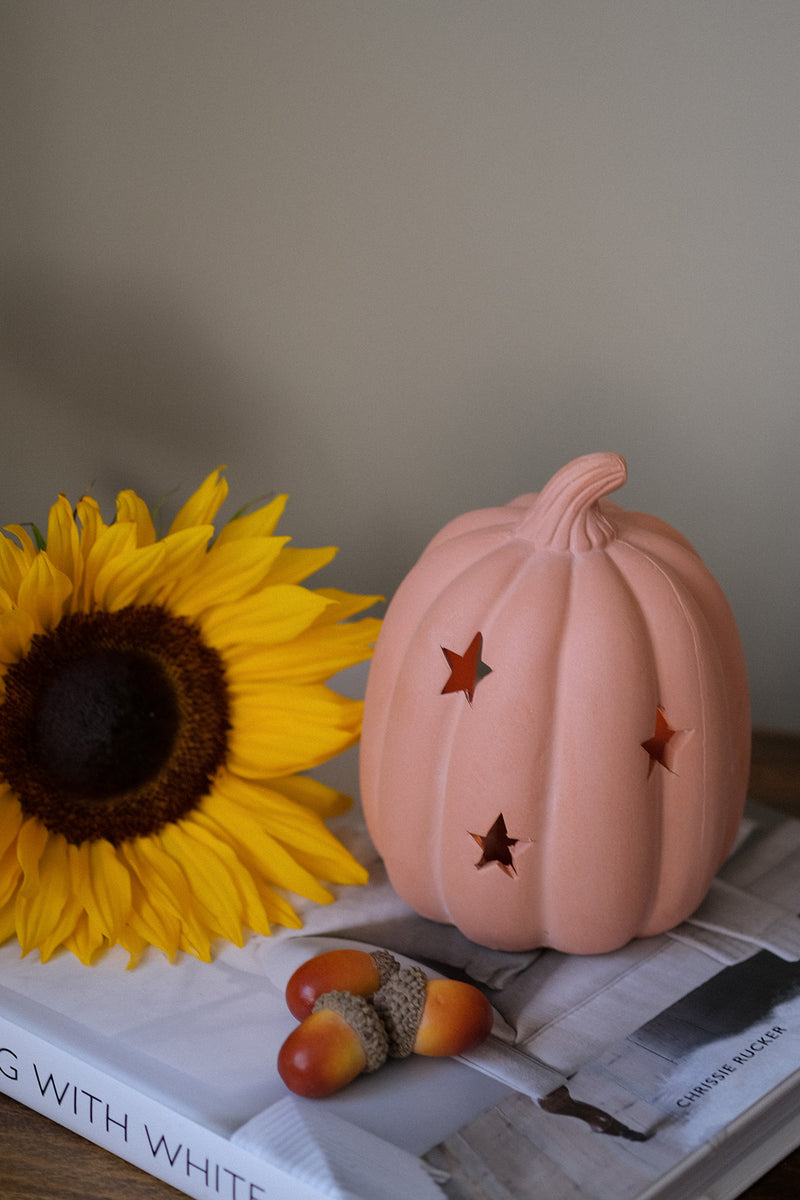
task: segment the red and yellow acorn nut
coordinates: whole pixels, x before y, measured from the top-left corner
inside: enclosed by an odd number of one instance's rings
[[[412,1053],[428,1056],[449,1056],[467,1053],[483,1042],[490,1032],[493,1024],[493,1009],[484,994],[471,984],[451,979],[429,979],[420,968],[412,966],[397,970],[373,997],[373,1003],[387,1032],[390,1057],[403,1058]]]
[[[277,1064],[280,1077],[292,1092],[307,1098],[321,1098],[341,1089],[362,1073],[374,1071],[385,1062],[388,1052],[388,1038],[380,1017],[366,998],[341,991],[332,991],[318,997],[310,1014],[289,1035],[280,1049]]]
[[[321,953],[301,965],[290,978],[286,987],[286,1002],[293,1015],[301,1021],[310,1015],[315,1003],[320,996],[330,991],[346,991],[354,995],[369,996],[376,992],[391,975],[399,969],[399,963],[388,951],[378,950],[370,952],[354,948],[339,948]]]

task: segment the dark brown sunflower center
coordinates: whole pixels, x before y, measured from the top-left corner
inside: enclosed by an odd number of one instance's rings
[[[156,606],[140,606],[113,613],[78,614],[64,619],[51,633],[35,636],[26,656],[7,670],[5,699],[0,707],[0,769],[20,800],[24,811],[74,843],[103,837],[115,844],[132,837],[146,836],[191,811],[209,789],[214,775],[226,759],[229,724],[229,701],[223,662],[192,624]]]
[[[140,651],[108,649],[92,653],[75,661],[63,663],[42,690],[33,723],[33,758],[56,787],[84,795],[88,799],[102,800],[137,787],[156,775],[171,753],[179,723],[177,697],[159,662]]]

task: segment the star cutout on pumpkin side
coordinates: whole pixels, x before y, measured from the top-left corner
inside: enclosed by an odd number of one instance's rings
[[[517,845],[519,839],[508,837],[504,816],[500,813],[486,835],[469,834],[481,849],[482,855],[479,861],[475,864],[478,870],[491,863],[496,863],[502,871],[512,878],[516,876],[517,872],[511,852],[512,848]]]
[[[670,772],[675,773],[667,761],[667,748],[673,738],[688,731],[673,728],[667,719],[660,705],[656,711],[655,729],[652,737],[641,743],[642,748],[649,754],[648,779],[657,763]]]
[[[469,703],[472,704],[476,685],[491,672],[491,668],[481,659],[483,642],[482,635],[479,631],[473,638],[463,656],[452,650],[442,647],[442,651],[452,672],[442,689],[441,694],[464,692]]]

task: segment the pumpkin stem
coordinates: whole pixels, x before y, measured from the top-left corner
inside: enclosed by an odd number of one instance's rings
[[[579,552],[604,546],[616,536],[610,520],[599,510],[598,500],[625,484],[628,472],[624,458],[614,453],[600,452],[580,457],[568,463],[555,474],[536,497],[531,507],[516,526],[516,536],[526,539],[539,549]]]

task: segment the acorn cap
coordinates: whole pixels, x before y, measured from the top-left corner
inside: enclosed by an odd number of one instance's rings
[[[369,1073],[379,1068],[386,1060],[388,1052],[388,1042],[387,1033],[379,1016],[368,1000],[361,996],[344,991],[330,991],[319,996],[313,1005],[312,1013],[326,1010],[335,1012],[345,1020],[357,1034],[363,1047],[366,1059],[363,1073]]]
[[[380,982],[378,987],[382,987],[385,982],[394,974],[400,970],[400,964],[396,958],[388,951],[383,949],[378,949],[370,953],[378,969]]]
[[[426,997],[427,975],[415,965],[397,970],[372,997],[372,1002],[385,1028],[388,1039],[388,1052],[390,1057],[401,1058],[409,1056],[412,1052],[425,1004]]]

